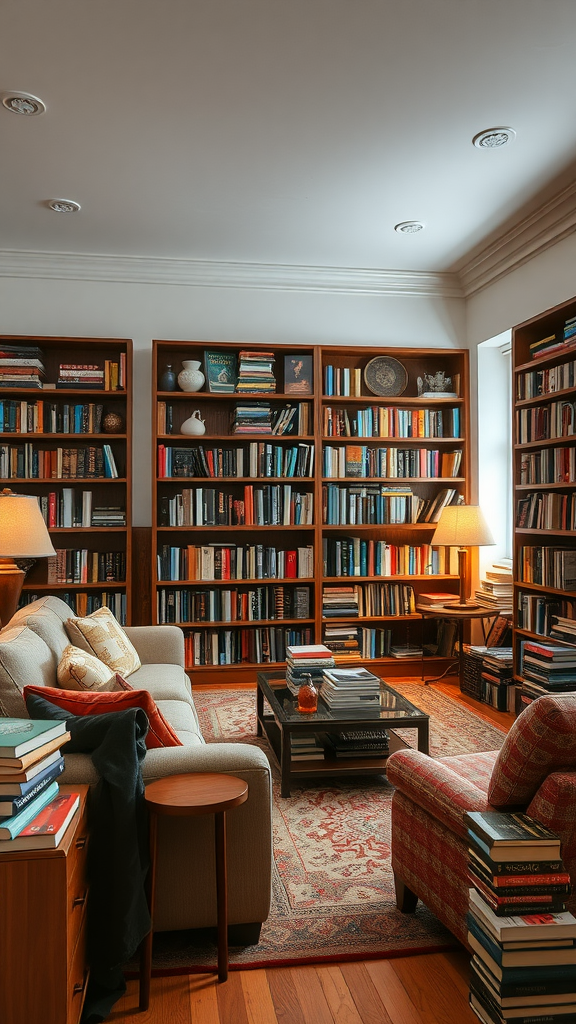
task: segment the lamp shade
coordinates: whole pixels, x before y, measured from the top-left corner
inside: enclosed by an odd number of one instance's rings
[[[55,552],[36,497],[10,493],[6,494],[0,493],[0,558],[36,558],[54,556]]]
[[[434,534],[431,543],[435,545],[462,547],[491,545],[495,542],[479,505],[447,505],[442,511]]]

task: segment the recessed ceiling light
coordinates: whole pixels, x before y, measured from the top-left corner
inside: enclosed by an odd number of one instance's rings
[[[515,130],[510,127],[500,126],[488,129],[477,134],[473,139],[473,144],[476,148],[491,149],[500,148],[514,141],[516,134]]]
[[[55,212],[60,213],[67,213],[65,214],[74,213],[80,211],[81,207],[77,202],[71,200],[61,199],[55,199],[48,201],[48,207]]]
[[[42,114],[46,111],[46,106],[42,100],[30,94],[13,92],[3,94],[2,99],[2,103],[6,109],[17,114],[28,116],[33,116]]]
[[[407,221],[401,222],[395,225],[394,230],[399,233],[410,234],[419,232],[424,229],[424,224],[419,221]]]

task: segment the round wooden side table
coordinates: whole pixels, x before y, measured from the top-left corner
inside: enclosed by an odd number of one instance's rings
[[[148,896],[151,918],[151,930],[142,943],[140,962],[140,1009],[145,1010],[149,1006],[153,940],[157,832],[158,816],[193,816],[215,814],[215,841],[218,953],[218,981],[226,981],[228,976],[226,831],[225,812],[244,803],[248,796],[248,784],[237,777],[213,773],[193,773],[165,777],[146,785],[145,798],[150,818],[150,868],[148,878]]]

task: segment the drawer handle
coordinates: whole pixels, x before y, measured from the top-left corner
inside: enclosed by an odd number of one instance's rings
[[[87,840],[87,836],[83,836],[76,839],[76,849],[80,850],[84,848],[86,846]]]
[[[80,982],[80,983],[75,984],[73,990],[73,995],[77,995],[81,993],[83,990],[84,986],[84,982]]]
[[[84,905],[86,901],[87,895],[86,891],[84,894],[78,897],[73,900],[73,907],[79,907]]]

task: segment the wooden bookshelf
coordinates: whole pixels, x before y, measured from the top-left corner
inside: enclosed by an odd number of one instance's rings
[[[549,638],[555,614],[571,619],[576,618],[576,590],[566,586],[567,579],[559,565],[553,566],[554,550],[569,552],[565,559],[576,559],[576,415],[574,401],[574,384],[576,377],[576,336],[564,340],[565,322],[576,315],[575,297],[515,327],[513,331],[513,368],[514,540],[514,618],[513,622],[514,678],[518,684],[522,684],[521,661],[521,641]],[[517,703],[517,710],[521,710],[531,698],[525,693]],[[550,339],[550,350],[533,348],[545,339]],[[564,645],[558,637],[550,641]],[[540,569],[543,560],[547,567]]]
[[[420,572],[397,561],[393,575],[373,575],[373,566],[343,582],[361,587],[363,610],[361,619],[344,618],[365,629],[390,629],[393,644],[432,642],[436,627],[415,612],[419,592],[458,591],[458,578],[447,551],[434,552],[437,573],[430,575],[430,545],[435,522],[361,523],[327,522],[327,494],[338,488],[375,486],[411,489],[415,501],[431,502],[446,488],[469,501],[469,464],[468,355],[467,350],[351,348],[304,345],[254,345],[245,343],[153,341],[153,436],[152,613],[155,622],[176,622],[192,640],[187,640],[188,668],[192,681],[198,685],[254,681],[262,663],[273,669],[281,666],[284,659],[274,660],[273,631],[282,632],[290,644],[324,641],[326,626],[342,621],[324,615],[325,588],[340,585],[349,566],[335,570],[332,554],[336,541],[351,537],[375,550],[379,542],[397,547],[407,560],[407,547],[419,549]],[[165,548],[182,549],[219,545],[260,546],[278,551],[312,549],[311,575],[294,577],[287,573],[268,578],[244,575],[242,579],[167,579],[168,561],[157,563]],[[275,352],[274,372],[277,390],[268,394],[211,393],[206,382],[198,392],[161,391],[157,385],[169,364],[177,374],[184,360],[197,359],[204,366],[205,350],[238,353],[242,350]],[[233,433],[234,409],[246,399],[270,404],[273,415],[289,405],[307,406],[305,429],[289,434]],[[218,525],[197,524],[195,503],[197,490],[221,492],[220,504],[233,514],[235,501],[243,501],[251,487],[255,504],[257,491],[270,488],[261,498],[265,508],[264,521],[247,523],[235,517]],[[380,410],[390,410],[390,423],[418,425],[418,417],[428,436],[330,436],[327,421],[337,430],[335,409],[346,410],[348,424],[365,428],[368,411],[380,425]],[[373,358],[390,355],[406,368],[406,389],[398,396],[374,395],[365,383],[364,368]],[[222,618],[222,591],[259,591],[285,588],[277,608],[273,596],[256,607],[254,620],[229,621],[229,608]],[[346,449],[352,446],[364,448],[365,472],[372,466],[370,477],[335,477],[327,467],[327,447]],[[277,497],[282,505],[285,486],[302,495],[302,510],[312,499],[312,521],[273,523],[266,510],[268,497],[272,510]],[[208,479],[199,468],[199,450],[242,450],[242,462],[232,465],[228,457],[227,474]],[[285,386],[285,357],[304,356],[312,368],[311,393],[291,393]],[[370,610],[378,589],[412,587],[412,606],[395,615]],[[400,659],[383,654],[377,657],[362,656],[362,662],[389,676],[422,673],[422,659]],[[418,379],[441,371],[457,381],[457,398],[419,396]],[[216,661],[216,645],[227,632],[235,635],[241,630],[244,646],[232,656],[243,659],[234,664],[197,664],[199,658]],[[313,449],[312,472],[287,478],[284,471],[288,450],[300,446]],[[326,394],[328,366],[350,370],[359,394]],[[180,427],[197,409],[207,429],[203,436],[182,435]],[[394,462],[381,462],[375,471],[369,450],[378,448],[395,449]],[[459,451],[457,472],[441,475],[442,455]],[[190,476],[166,475],[167,448],[171,449],[171,471],[190,472]],[[294,589],[307,589],[308,606],[296,603]],[[269,464],[256,446],[273,446]],[[198,648],[205,637],[214,637],[214,649]],[[178,526],[178,502],[182,508],[185,522]],[[430,436],[432,420],[441,436]],[[258,631],[263,635],[261,648],[254,642]],[[222,647],[219,652],[224,661],[231,654]],[[340,463],[346,470],[346,455],[339,455]],[[398,473],[398,457],[404,466]]]
[[[42,389],[32,386],[4,387],[0,388],[0,454],[3,483],[17,493],[35,494],[41,502],[55,549],[87,553],[83,556],[68,556],[69,572],[63,579],[64,557],[60,556],[61,569],[57,573],[55,560],[39,559],[26,574],[21,604],[51,592],[66,600],[77,614],[86,614],[105,602],[123,623],[132,623],[130,578],[132,571],[131,510],[132,496],[132,341],[125,339],[24,336],[2,336],[0,344],[25,347],[36,346],[41,350],[44,369]],[[56,387],[60,365],[90,364],[106,369],[105,390],[79,386],[63,389]],[[99,525],[97,509],[120,508],[125,514],[122,525]],[[120,432],[106,432],[102,420],[115,412],[123,420]],[[122,375],[122,386],[107,373],[114,365]],[[89,577],[79,569],[82,559],[93,568]],[[103,446],[109,446],[117,476],[111,476],[111,460]],[[84,491],[92,497],[82,499]],[[81,515],[83,500],[87,503]]]

